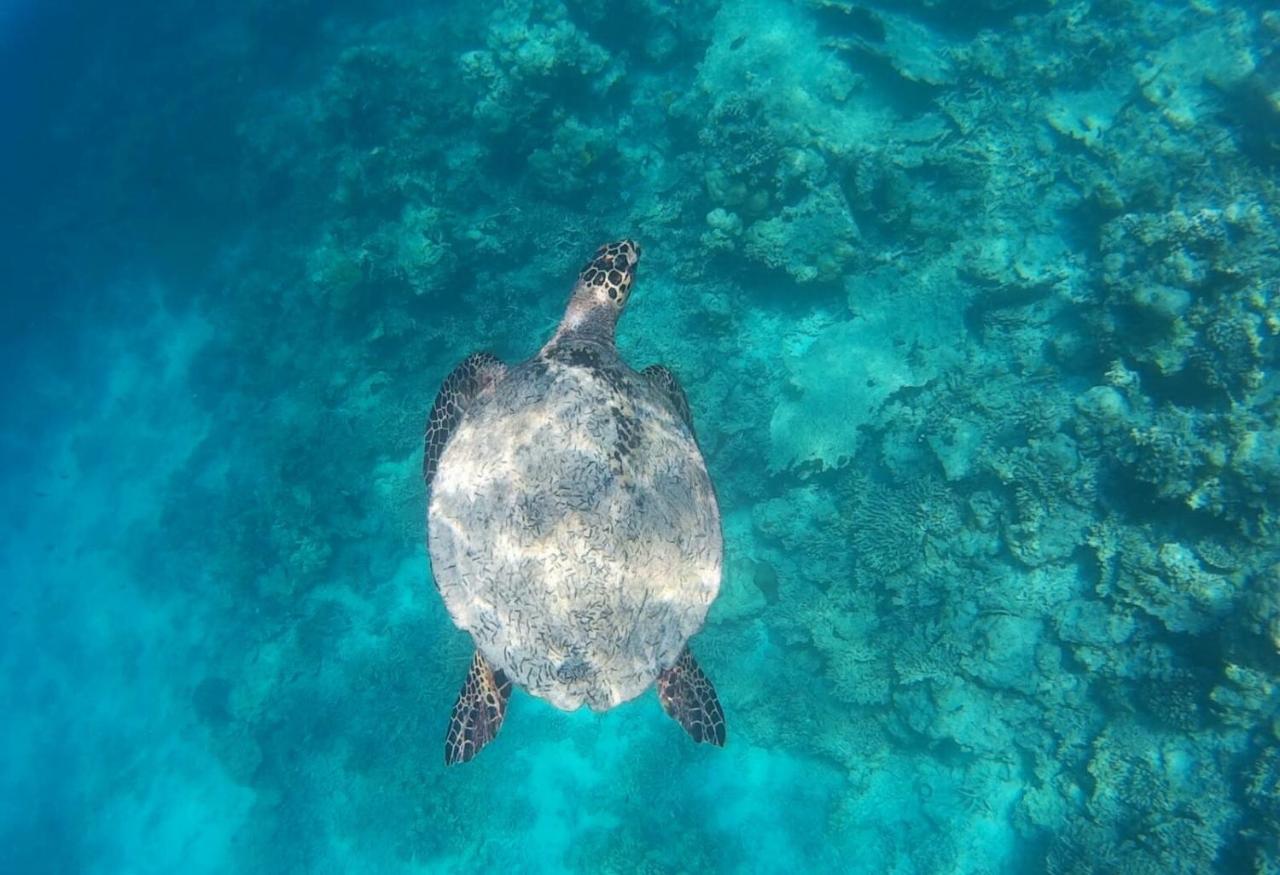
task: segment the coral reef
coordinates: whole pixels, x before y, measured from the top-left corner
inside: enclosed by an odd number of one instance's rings
[[[49,132],[51,161],[12,160],[41,183],[14,187],[13,290],[3,324],[9,422],[0,431],[13,478],[0,509],[15,535],[4,559],[6,728],[16,772],[0,806],[0,870],[172,869],[198,857],[209,871],[825,871],[1135,873],[1280,871],[1280,289],[1280,13],[1225,3],[783,0],[506,0],[498,5],[236,4],[210,22],[178,3],[127,35],[104,21],[62,67],[88,72],[16,130]],[[665,362],[683,382],[723,510],[727,550],[723,591],[692,648],[717,685],[729,719],[729,746],[713,753],[682,743],[649,696],[602,715],[562,714],[517,694],[501,739],[462,776],[443,772],[437,743],[471,654],[430,587],[422,540],[421,434],[434,387],[460,358],[481,348],[518,362],[553,331],[580,259],[624,233],[642,241],[646,257],[618,339],[629,362]],[[67,788],[47,789],[48,762],[67,763]],[[39,856],[77,835],[64,859]]]

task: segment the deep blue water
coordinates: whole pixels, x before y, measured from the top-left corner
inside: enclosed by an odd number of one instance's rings
[[[587,872],[1172,873],[1280,871],[1280,222],[1280,15],[1261,6],[1220,2],[835,2],[808,0],[326,4],[0,4],[0,873],[583,871]],[[692,744],[649,693],[606,713],[564,712],[516,690],[500,736],[467,765],[444,768],[442,739],[473,650],[432,586],[423,528],[422,424],[443,378],[474,349],[515,363],[535,353],[558,323],[577,271],[599,244],[629,235],[645,249],[617,346],[633,366],[664,362],[682,382],[722,511],[726,558],[720,595],[690,646],[718,690],[729,732],[724,749]]]

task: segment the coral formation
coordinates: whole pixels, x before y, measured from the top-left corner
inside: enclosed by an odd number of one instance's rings
[[[1280,289],[1280,13],[1232,3],[783,0],[506,0],[498,5],[234,4],[206,21],[187,3],[86,36],[62,68],[93,72],[57,87],[14,130],[49,142],[10,161],[12,299],[1,322],[7,398],[4,574],[6,731],[16,769],[0,785],[0,869],[261,871],[826,871],[1132,873],[1280,871]],[[515,697],[502,742],[461,780],[441,776],[437,741],[471,654],[432,592],[422,548],[421,433],[433,387],[472,350],[522,360],[554,329],[579,260],[623,233],[643,242],[646,262],[618,339],[629,361],[666,363],[682,379],[724,516],[724,588],[693,648],[716,682],[734,729],[719,759],[680,744],[649,701],[591,718]],[[48,784],[48,762],[66,764],[66,787]]]

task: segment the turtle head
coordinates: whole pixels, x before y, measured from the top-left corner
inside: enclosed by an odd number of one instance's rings
[[[640,254],[639,246],[629,238],[617,242],[605,244],[598,249],[592,258],[580,271],[574,291],[576,297],[582,292],[602,306],[612,307],[616,311],[622,311],[629,296]]]
[[[568,333],[597,333],[612,342],[614,326],[629,298],[640,256],[640,246],[629,238],[601,246],[579,273],[558,336]]]

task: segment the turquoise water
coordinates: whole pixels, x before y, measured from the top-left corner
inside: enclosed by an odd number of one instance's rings
[[[430,4],[210,3],[6,4],[0,7],[0,467],[0,873],[662,872],[1073,873],[1280,872],[1280,222],[1280,12],[1230,2],[724,0]],[[722,508],[726,550],[722,590],[692,648],[719,691],[729,730],[725,749],[692,744],[649,694],[604,714],[564,713],[517,690],[500,736],[471,763],[445,769],[441,741],[473,650],[433,589],[423,535],[422,424],[440,382],[473,349],[516,362],[534,353],[558,322],[577,270],[599,244],[629,235],[645,254],[617,342],[633,366],[664,362],[682,381]]]

